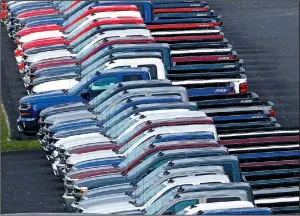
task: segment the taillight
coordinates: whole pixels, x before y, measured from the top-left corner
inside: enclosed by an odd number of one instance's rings
[[[241,83],[239,86],[240,93],[247,93],[248,91],[248,84],[246,83]]]
[[[269,110],[269,116],[271,117],[275,117],[275,110]]]
[[[6,8],[7,4],[6,2],[2,2],[1,5],[2,8]]]
[[[7,15],[7,10],[3,9],[1,11],[1,19],[4,20],[6,19]]]
[[[20,70],[22,70],[26,67],[25,66],[24,62],[21,62],[18,66],[19,71]]]
[[[14,55],[17,56],[24,56],[24,53],[19,49],[17,49],[14,51]]]

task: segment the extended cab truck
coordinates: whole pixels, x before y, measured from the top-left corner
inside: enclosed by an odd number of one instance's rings
[[[162,103],[141,104],[136,106],[130,107],[120,113],[105,123],[105,127],[110,128],[119,122],[120,122],[132,115],[141,112],[155,110],[189,110],[194,111],[198,110],[196,104],[189,102],[175,102],[171,103],[174,99],[178,98],[182,101],[182,97],[172,96],[168,96],[168,98]],[[97,119],[83,119],[85,120],[80,120],[67,123],[59,124],[54,125],[49,127],[47,131],[41,130],[38,136],[41,141],[46,136],[49,142],[56,142],[60,137],[60,133],[62,137],[69,137],[63,134],[67,135],[69,130],[69,133],[76,133],[76,130],[81,130],[87,129],[87,125],[93,126],[93,125],[98,125]],[[157,98],[158,101],[158,97]]]
[[[127,69],[118,69],[104,72],[98,75],[87,77],[83,79],[72,88],[68,91],[58,91],[46,92],[38,94],[26,96],[20,99],[20,105],[19,110],[21,115],[18,120],[19,129],[26,131],[34,131],[38,130],[38,124],[39,114],[41,110],[51,106],[61,104],[73,102],[84,102],[89,100],[96,95],[92,95],[88,98],[81,96],[85,96],[82,92],[95,82],[103,80],[103,87],[107,85],[104,81],[108,79],[109,83],[118,83],[123,81],[132,80],[146,80],[150,79],[150,75],[148,70],[144,68],[131,68]],[[156,85],[160,86],[167,82],[161,81],[157,81]]]
[[[101,94],[94,98],[94,99],[87,103],[80,102],[76,102],[64,104],[63,103],[56,106],[49,106],[49,108],[43,110],[40,114],[40,120],[41,128],[45,126],[45,124],[44,120],[49,116],[54,114],[58,114],[58,113],[71,111],[82,110],[89,108],[96,108],[98,104],[102,104],[103,103],[111,97],[116,94],[123,91],[131,89],[140,88],[146,88],[156,87],[171,86],[172,85],[170,81],[168,80],[140,80],[139,82],[131,81],[121,82],[115,85],[111,86]],[[132,69],[135,70],[137,69]]]
[[[161,57],[159,53],[145,52],[138,53],[123,53],[117,54],[111,58],[103,59],[103,63],[101,67],[94,71],[86,74],[82,74],[79,70],[77,73],[72,72],[64,75],[53,76],[47,77],[41,77],[33,80],[33,84],[32,91],[36,93],[52,90],[57,90],[64,89],[68,90],[78,83],[78,80],[86,76],[89,76],[95,73],[100,73],[106,70],[118,68],[131,68],[148,67],[149,69],[151,79],[165,79],[165,71]]]
[[[134,203],[131,203],[133,209],[139,208],[140,209],[144,209],[150,206],[158,199],[162,196],[178,186],[193,185],[207,184],[212,182],[225,184],[230,182],[227,176],[218,174],[216,175],[191,176],[185,177],[179,177],[175,179],[168,180],[153,188],[151,192],[146,192],[140,197],[135,200]],[[79,202],[79,208],[84,208],[84,209],[92,207],[92,208],[96,206],[100,207],[106,202],[102,199],[101,195],[99,198],[96,198],[85,201]],[[128,202],[134,202],[128,196],[127,200],[125,197],[123,200],[124,203],[128,204]],[[98,199],[101,200],[101,204],[99,203]],[[123,203],[117,203],[121,206]]]

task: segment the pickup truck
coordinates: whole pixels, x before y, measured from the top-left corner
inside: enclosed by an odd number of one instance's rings
[[[93,10],[98,7],[110,5],[133,5],[137,6],[145,21],[146,22],[151,22],[162,23],[161,18],[171,20],[175,18],[183,18],[198,20],[204,22],[208,22],[212,20],[219,20],[219,18],[213,15],[214,11],[209,11],[209,8],[203,4],[196,8],[194,6],[193,10],[197,13],[190,13],[192,12],[187,10],[192,8],[182,8],[181,12],[177,10],[179,9],[172,10],[172,8],[162,10],[158,9],[152,9],[153,5],[150,1],[104,1],[100,2],[94,2],[80,7],[81,13],[72,13],[75,14],[71,17],[66,16],[66,19],[74,21],[75,20],[80,23],[81,22],[80,18],[83,19],[79,15],[83,13],[85,17],[89,15],[88,11]],[[42,20],[39,24],[47,27],[47,24],[51,24],[51,16],[47,16],[49,20]],[[57,20],[54,15],[52,23],[57,25],[57,30],[66,30],[55,23],[59,20]],[[70,8],[69,11],[71,12],[75,8]],[[38,17],[36,18],[32,18],[37,20],[42,17]],[[66,24],[64,23],[61,25],[66,26]],[[171,13],[173,12],[179,12],[181,13]],[[34,25],[38,25],[36,22]],[[185,20],[181,19],[179,20]],[[78,11],[78,6],[77,9]],[[62,12],[65,13],[67,12]]]
[[[158,143],[162,143],[162,145],[167,145],[167,142],[176,141],[184,141],[191,140],[195,141],[196,144],[197,140],[202,140],[200,141],[206,140],[211,143],[211,144],[213,148],[214,144],[212,141],[214,139],[214,135],[212,133],[206,132],[183,132],[185,133],[167,134],[163,134],[150,139],[154,144]],[[93,160],[89,161],[78,163],[72,167],[71,171],[65,175],[65,179],[68,179],[68,184],[70,184],[71,180],[72,179],[83,178],[84,176],[88,177],[89,176],[97,175],[97,172],[94,172],[97,168],[95,163],[95,170],[94,168],[82,169],[82,168],[87,166],[85,165],[91,162]],[[93,150],[94,145],[98,143],[84,146],[79,146],[79,148],[73,147],[75,148],[69,148],[69,149],[65,151],[65,154],[63,160],[67,160],[70,154],[75,153],[75,154],[80,153],[85,153],[86,151]],[[132,161],[132,158],[126,160],[120,164],[120,167],[126,168],[130,166],[132,167],[136,166],[139,162],[139,160],[135,161]],[[96,150],[97,150],[97,146],[96,146]],[[97,160],[94,161],[97,162]],[[101,171],[101,169],[98,170]]]
[[[143,112],[139,115],[135,114],[115,125],[111,127],[111,129],[105,131],[105,129],[99,133],[106,134],[110,134],[114,133],[115,135],[120,134],[122,137],[124,143],[131,140],[131,136],[135,137],[136,136],[145,131],[156,126],[173,125],[186,123],[187,124],[196,123],[197,121],[201,121],[206,124],[212,123],[211,119],[205,118],[207,116],[203,113],[198,111],[178,110],[156,110],[152,112]],[[63,149],[67,149],[67,144],[64,144],[64,148],[61,147],[59,151],[61,152]],[[73,148],[76,144],[72,145],[70,142]],[[82,145],[79,142],[78,145]],[[126,139],[130,139],[126,141]],[[194,119],[193,121],[192,116]],[[57,147],[57,145],[54,146]],[[115,147],[115,145],[112,146]]]
[[[132,178],[124,176],[118,174],[119,180],[116,179],[116,177],[112,178],[107,178],[112,175],[117,177],[117,174],[109,174],[109,171],[105,174],[99,175],[94,177],[84,178],[79,180],[75,182],[74,187],[73,194],[76,198],[80,199],[83,194],[81,188],[82,186],[89,190],[95,188],[108,185],[119,184],[127,182],[136,182],[136,183],[140,180],[146,175],[145,170],[141,170],[140,178],[136,172],[136,178]],[[214,148],[196,149],[187,151],[183,149],[173,150],[169,150],[161,151],[161,153],[154,154],[147,159],[147,160],[152,157],[159,155],[159,160],[153,161],[151,160],[152,163],[147,163],[147,165],[155,169],[155,167],[161,163],[158,162],[166,161],[173,158],[183,158],[189,155],[191,158],[198,157],[203,158],[219,157],[223,155],[227,155],[227,152],[225,148],[220,147],[218,148]],[[147,162],[143,161],[139,166]],[[119,171],[114,173],[121,173]],[[130,171],[131,173],[135,168]]]
[[[230,189],[231,190],[212,190],[208,191],[204,190],[200,192],[181,193],[179,192],[182,188],[184,190],[186,186],[177,186],[169,191],[169,192],[163,195],[151,205],[145,208],[140,207],[136,205],[130,208],[132,202],[117,201],[116,203],[120,208],[113,207],[109,202],[92,206],[85,209],[81,207],[79,212],[88,213],[105,213],[103,212],[112,213],[117,213],[127,211],[138,211],[143,214],[175,214],[187,207],[194,204],[195,205],[201,203],[213,202],[216,200],[230,201],[233,200],[245,201],[249,201],[249,194],[247,194],[247,191]],[[200,187],[202,184],[198,185],[194,185]],[[225,186],[226,184],[220,184]]]
[[[159,134],[173,134],[185,132],[195,132],[201,130],[204,132],[209,132],[214,134],[214,138],[217,139],[214,126],[209,124],[201,124],[206,122],[204,120],[200,121],[200,120],[196,123],[192,123],[189,125],[183,125],[184,122],[178,123],[174,120],[174,123],[166,127],[165,128],[163,124],[160,128],[159,126],[152,128],[151,126],[148,131],[144,131],[145,128],[143,128],[141,133],[135,136],[130,136],[130,141],[126,140],[122,145],[123,146],[116,151],[110,150],[101,150],[89,153],[90,152],[86,153],[69,157],[66,162],[66,172],[69,172],[73,165],[81,161],[92,159],[102,159],[109,158],[122,155],[125,156],[128,154],[138,146]],[[95,137],[93,142],[92,138],[86,138],[85,144],[92,143],[101,142],[105,145],[109,140],[102,141],[100,138]],[[67,137],[62,144],[67,145],[68,143]],[[112,150],[116,146],[110,144]],[[59,146],[59,140],[55,146]],[[54,170],[56,165],[57,164],[53,164]],[[76,145],[76,143],[73,144]]]
[[[182,163],[175,164],[174,161],[170,163],[164,161],[168,161],[168,157],[172,156],[177,151],[171,150],[172,154],[163,154],[165,155],[157,154],[149,156],[151,163],[141,162],[137,166],[127,173],[123,171],[123,174],[118,172],[115,174],[105,174],[106,172],[104,168],[102,172],[105,175],[97,177],[98,181],[101,182],[101,178],[103,183],[106,181],[105,185],[121,184],[122,182],[127,183],[137,184],[140,180],[149,175],[152,171],[157,173],[163,171],[167,171],[172,169],[193,167],[200,166],[212,166],[219,165],[223,167],[227,175],[235,182],[241,181],[241,177],[239,165],[237,158],[233,156],[213,156],[201,158],[195,158],[197,163],[193,164],[188,162],[191,160],[194,162],[196,161],[192,158],[188,159],[179,159],[175,160]],[[65,178],[66,184],[65,182],[66,189],[68,184],[72,188],[76,179],[80,178],[80,169],[79,172],[72,172],[67,174]],[[66,202],[70,199],[74,200],[74,197],[68,195],[69,193],[67,189],[67,193],[63,196]],[[95,171],[101,168],[96,168]],[[110,168],[108,168],[108,173],[109,173]],[[97,174],[100,175],[101,171]],[[177,155],[182,157],[182,155]],[[89,170],[92,171],[92,169]]]
[[[80,143],[72,145],[71,143],[66,143],[60,146],[59,145],[58,153],[60,162],[62,165],[65,161],[65,156],[64,152],[71,148],[81,147],[82,154],[86,154],[87,160],[97,159],[98,155],[95,153],[93,157],[87,154],[95,151],[99,152],[99,157],[102,150],[108,150],[110,149],[119,154],[119,150],[122,151],[123,145],[126,149],[125,145],[130,146],[131,140],[136,138],[141,133],[147,130],[154,129],[159,127],[168,126],[172,126],[192,124],[202,123],[205,124],[209,124],[209,119],[201,116],[199,117],[192,112],[188,112],[184,115],[176,112],[176,117],[170,117],[163,113],[161,114],[167,117],[165,120],[158,118],[162,115],[157,114],[152,120],[146,120],[146,127],[138,126],[139,131],[135,130],[131,133],[133,135],[126,135],[130,138],[126,140],[122,146],[117,146],[112,143],[108,143],[105,145],[102,143],[91,143],[93,146],[93,148],[90,152],[89,149],[91,149],[89,144],[82,144]],[[141,142],[139,145],[145,145],[149,142],[146,138],[146,141]],[[85,160],[84,155],[78,155],[83,160]],[[77,154],[74,155],[74,157],[78,157],[76,155],[80,153],[77,150]],[[68,158],[72,156],[69,151]],[[55,150],[52,155],[56,155]],[[192,116],[194,115],[193,119],[188,116]],[[135,149],[131,150],[135,152]],[[124,151],[129,153],[129,151]],[[85,146],[87,147],[85,150]]]
[[[182,101],[182,98],[177,96],[168,96],[168,98],[161,103],[142,104],[128,108],[111,119],[104,124],[105,128],[110,128],[132,115],[141,112],[156,110],[179,110],[177,109],[184,110],[189,110],[193,111],[198,110],[196,104],[189,102],[171,102],[175,99]],[[76,130],[81,131],[79,130],[84,130],[94,126],[98,125],[97,119],[83,119],[85,120],[80,120],[67,123],[59,124],[54,125],[49,127],[47,131],[42,129],[41,130],[38,135],[41,143],[43,146],[43,139],[47,139],[49,143],[50,142],[57,142],[56,138],[60,139],[60,135],[63,137],[68,137],[67,134],[70,133],[76,133]],[[158,100],[164,97],[154,97]],[[145,97],[145,101],[146,99],[149,97]]]
[[[219,184],[212,184],[192,185],[179,187],[175,188],[155,202],[152,207],[150,207],[143,213],[150,214],[177,214],[181,211],[190,206],[202,203],[215,203],[215,205],[220,202],[227,202],[248,201],[254,205],[253,196],[250,185],[244,183],[234,182],[235,183]],[[179,202],[181,201],[189,201],[187,202]]]
[[[167,96],[169,97],[163,96],[152,96],[148,97],[143,97],[129,98],[126,102],[125,100],[126,106],[123,110],[106,122],[100,121],[97,119],[83,120],[60,124],[49,127],[49,131],[45,133],[43,140],[48,139],[48,141],[52,140],[56,141],[62,138],[68,137],[73,135],[77,135],[85,133],[98,132],[104,132],[110,129],[115,125],[122,121],[131,115],[139,113],[144,110],[138,109],[140,110],[133,110],[133,108],[137,108],[141,105],[146,105],[150,104],[163,105],[156,109],[152,106],[146,106],[144,111],[151,111],[151,109],[156,111],[161,110],[167,110],[164,105],[164,103],[168,104],[169,103],[178,103],[182,102],[182,98],[175,96]],[[170,106],[172,110],[177,108],[174,106]],[[181,110],[187,110],[186,108]]]
[[[92,95],[88,97],[87,93],[87,87],[92,84],[97,82],[103,80],[103,87],[105,86],[108,80],[108,84],[113,83],[119,83],[123,81],[134,80],[149,80],[150,78],[149,70],[142,68],[136,68],[138,69],[131,68],[127,69],[120,69],[112,70],[111,76],[108,71],[94,76],[83,79],[72,88],[67,91],[56,91],[46,92],[38,94],[26,96],[19,100],[20,106],[19,108],[20,116],[18,120],[18,128],[22,131],[34,131],[38,130],[38,123],[39,115],[40,111],[48,107],[55,105],[73,102],[79,102],[83,105],[85,104],[81,102],[85,102],[92,99]],[[162,81],[158,81],[155,83],[159,86],[163,85],[167,82]]]
[[[215,174],[217,175],[190,176],[188,177],[179,177],[175,179],[168,180],[157,186],[153,188],[153,190],[149,192],[145,192],[142,196],[136,199],[134,203],[131,203],[131,207],[134,211],[137,208],[141,210],[146,208],[150,206],[158,199],[164,195],[162,194],[166,194],[174,188],[181,186],[190,185],[190,184],[194,185],[207,184],[213,182],[218,183],[222,183],[226,184],[226,183],[230,182],[226,175]],[[96,207],[96,206],[101,208],[101,206],[106,204],[102,197],[99,197],[99,200],[96,198],[86,201],[80,202],[79,204],[79,208],[87,209]],[[119,210],[122,211],[122,204],[127,204],[132,201],[129,196],[127,199],[123,197],[123,202],[118,203],[121,207]],[[127,205],[125,209],[131,209]],[[101,200],[101,204],[98,202]]]
[[[82,110],[69,112],[65,112],[47,117],[44,121],[46,125],[46,128],[54,124],[65,122],[72,120],[89,119],[93,117],[97,117],[99,119],[104,120],[106,119],[104,115],[108,112],[113,109],[113,107],[120,103],[120,102],[125,101],[129,98],[133,97],[152,96],[156,95],[159,96],[166,95],[175,96],[179,96],[183,98],[183,101],[188,102],[188,97],[187,92],[185,88],[181,87],[165,86],[167,87],[156,87],[151,89],[147,88],[139,88],[131,89],[118,93],[114,95],[104,102],[99,101],[95,101],[95,108],[93,108]],[[79,114],[80,112],[80,116],[78,116]]]
[[[53,90],[68,89],[72,88],[76,83],[78,83],[77,79],[81,80],[80,79],[86,76],[91,76],[96,73],[102,73],[102,71],[119,68],[131,68],[148,67],[149,69],[150,75],[152,79],[165,79],[165,72],[163,62],[161,61],[161,57],[159,53],[151,53],[143,52],[145,53],[139,52],[141,53],[124,53],[118,54],[112,58],[105,61],[102,66],[98,68],[100,70],[86,74],[68,73],[68,74],[55,77],[41,77],[33,81],[33,85],[32,92],[37,93]]]
[[[208,167],[202,166],[204,167],[192,167],[181,169],[176,169],[170,170],[166,172],[164,171],[157,173],[151,180],[147,182],[144,180],[147,176],[138,182],[133,188],[132,185],[124,184],[118,189],[114,190],[115,186],[113,188],[109,187],[109,186],[97,189],[89,190],[82,198],[79,202],[94,198],[100,195],[105,195],[112,194],[116,192],[123,192],[123,188],[127,191],[125,193],[133,199],[139,197],[146,191],[150,191],[154,187],[160,185],[162,182],[179,177],[184,177],[202,175],[212,175],[214,174],[225,175],[224,169],[220,166],[206,166]],[[111,188],[111,191],[106,191],[104,194],[104,190]],[[152,175],[153,172],[148,175]],[[77,202],[73,204],[78,204]]]
[[[168,80],[149,80],[145,79],[147,80],[140,80],[138,83],[134,81],[131,81],[121,82],[115,85],[111,86],[105,91],[101,94],[99,95],[89,102],[70,102],[65,104],[63,103],[55,106],[51,106],[41,111],[40,116],[40,122],[41,128],[45,126],[45,124],[44,120],[49,116],[54,114],[58,114],[58,113],[71,111],[82,110],[89,108],[96,108],[97,104],[101,104],[105,102],[107,100],[114,95],[118,93],[126,90],[138,88],[157,87],[170,86],[172,85],[170,81]]]

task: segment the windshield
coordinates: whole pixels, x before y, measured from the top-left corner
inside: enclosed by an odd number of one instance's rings
[[[63,2],[60,1],[59,5],[58,3],[59,11],[62,11],[66,9],[74,3],[76,1],[61,1]]]
[[[141,139],[148,133],[148,131],[144,131],[144,132],[140,134],[128,142],[127,141],[129,140],[125,140],[123,137],[117,140],[117,145],[121,145],[123,144],[123,146],[117,151],[121,154],[125,153],[128,149]],[[130,132],[133,134],[137,132],[139,130],[136,128],[135,127],[134,132]],[[124,143],[125,143],[127,144],[124,145]]]
[[[64,12],[64,15],[67,16],[71,15],[77,11],[77,10],[80,11],[81,11],[82,14],[82,12],[83,11],[77,9],[81,9],[79,8],[82,7],[83,4],[86,4],[86,1],[80,1],[79,3],[74,6],[70,9]]]
[[[95,62],[97,62],[97,60],[101,60],[102,57],[105,56],[110,49],[110,46],[107,46],[101,49],[92,56],[88,58],[88,59],[83,62],[82,62],[81,66],[82,68],[86,68],[88,67]],[[93,47],[93,49],[97,47],[97,44],[94,44]]]
[[[99,35],[98,34],[97,32],[100,30],[98,28],[94,27],[83,34],[81,35],[69,44],[73,47],[73,51],[79,54],[77,55],[81,57],[82,57],[84,53],[88,52],[84,48]],[[89,48],[88,50],[90,50]]]
[[[94,74],[90,74],[86,76],[85,76],[76,84],[70,89],[67,91],[71,94],[77,94],[88,81],[89,83],[89,80],[93,78]]]
[[[133,111],[132,107],[130,107],[116,115],[108,121],[102,125],[104,126],[104,127],[109,129],[115,125],[117,123],[128,117]]]
[[[106,67],[107,66],[103,67],[103,64],[107,63],[106,62],[110,60],[110,56],[107,56],[103,57],[89,66],[85,68],[85,69],[81,71],[81,74],[84,75],[88,74],[93,71],[100,71]]]
[[[111,96],[115,91],[117,87],[115,86],[117,85],[114,85],[112,86],[107,89],[102,93],[89,102],[89,106],[92,108],[96,108],[99,104],[101,104]]]
[[[154,202],[150,206],[145,209],[147,215],[155,215],[167,205],[167,204],[172,202],[173,199],[174,201],[174,197],[177,192],[177,190],[173,189],[173,190],[168,193],[167,193],[158,199]]]
[[[136,204],[139,206],[144,205],[146,203],[159,192],[165,188],[167,186],[163,184],[161,184],[156,186],[152,188],[151,189],[151,190],[147,192],[142,194],[139,198],[136,199]]]
[[[107,99],[103,103],[97,104],[97,101],[94,102],[96,103],[94,103],[96,107],[93,111],[93,114],[97,115],[104,111],[105,110],[109,107],[110,107],[114,106],[117,100],[118,99],[120,98],[120,94],[118,93]],[[98,102],[102,102],[101,100]]]
[[[164,166],[160,166],[162,167],[159,167],[152,172],[147,175],[137,183],[137,188],[135,192],[137,192],[142,188],[146,188],[146,189],[151,185],[152,185],[159,180],[160,177],[159,174],[160,173],[165,169]]]
[[[124,169],[129,167],[133,162],[145,152],[146,152],[148,148],[149,150],[149,146],[153,143],[152,139],[150,139],[144,142],[144,143],[140,145],[132,151],[127,155],[125,160],[121,162],[118,166],[120,169]]]
[[[85,12],[87,11],[87,9],[91,6],[89,5],[86,6],[72,15],[63,23],[63,27],[67,27],[67,26],[69,27],[65,29],[65,33],[69,34],[70,33],[81,24],[87,19],[85,18],[84,18],[78,21],[70,26],[69,25],[73,22],[80,16]]]
[[[107,135],[113,138],[114,139],[116,139],[123,133],[131,126],[137,122],[138,121],[134,119],[129,117],[130,118],[127,118],[122,121],[114,126],[105,133]]]

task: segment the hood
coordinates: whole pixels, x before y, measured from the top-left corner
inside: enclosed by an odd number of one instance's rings
[[[73,111],[86,108],[88,106],[83,102],[70,102],[72,103],[67,103],[54,106],[52,106],[43,110],[40,112],[40,116],[44,116],[46,117],[50,115],[55,114],[60,112]]]
[[[37,62],[45,59],[58,58],[73,56],[75,56],[75,54],[71,54],[69,51],[64,49],[65,50],[59,50],[49,51],[41,52],[36,54],[32,54],[27,57],[26,61],[29,62]]]
[[[58,91],[51,91],[39,93],[34,94],[25,96],[20,99],[19,103],[22,104],[29,104],[44,103],[56,101],[63,101],[65,96],[66,100],[68,98],[68,94],[60,90],[56,90]]]
[[[88,133],[90,134],[85,134],[77,135],[61,139],[55,143],[55,147],[60,147],[58,146],[62,145],[61,148],[67,149],[74,146],[86,144],[90,143],[103,142],[109,142],[110,140],[102,135],[98,133]]]
[[[50,81],[39,84],[33,87],[32,91],[35,93],[39,93],[47,91],[52,91],[56,90],[69,89],[73,87],[74,85],[78,83],[79,82],[74,79],[76,78],[72,78],[70,79],[65,79],[53,81]]]
[[[71,155],[67,160],[66,163],[69,164],[76,164],[81,162],[90,160],[99,159],[111,158],[118,157],[118,155],[111,150],[101,150],[99,151],[91,152],[80,154]]]
[[[48,116],[45,120],[45,123],[51,124],[55,124],[62,123],[67,121],[71,121],[82,119],[91,119],[92,117],[96,117],[92,113],[86,110],[80,110],[78,111],[64,112]]]
[[[72,136],[72,137],[77,136],[79,137],[80,136],[84,137],[85,139],[84,141],[76,142],[67,142],[60,147],[63,149],[67,149],[82,146],[80,147],[85,147],[83,146],[88,144],[95,143],[96,143],[100,145],[103,144],[103,146],[108,145],[110,142],[110,140],[98,132],[92,132],[94,133],[89,133],[77,135]],[[66,138],[60,138],[63,139],[67,139],[68,137]]]
[[[83,207],[83,212],[81,213],[91,213],[108,214],[112,214],[116,212],[125,211],[135,211],[140,210],[143,208],[141,207],[136,207],[132,204],[127,201],[123,201],[121,202],[105,204],[98,203],[85,209]]]
[[[106,173],[104,172],[109,173],[111,174],[109,174],[104,177],[105,179],[108,175],[111,177],[113,176],[117,178],[121,176],[120,175],[117,171],[117,173],[111,173],[109,172],[113,169],[115,169],[115,168],[109,165],[104,165],[106,166],[96,167],[92,167],[80,169],[73,169],[65,175],[65,179],[68,180],[72,180],[76,181],[77,180],[86,178],[96,176],[99,174]]]

